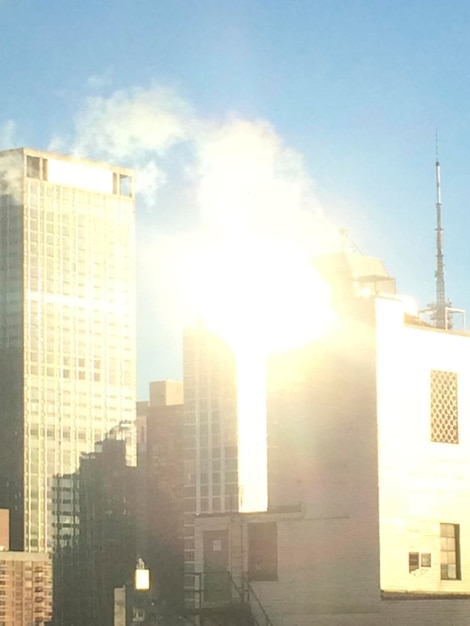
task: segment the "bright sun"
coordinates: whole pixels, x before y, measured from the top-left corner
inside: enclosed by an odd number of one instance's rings
[[[282,245],[277,242],[270,244],[258,241],[254,242],[247,241],[225,242],[225,245],[212,246],[192,260],[188,286],[191,294],[192,308],[211,330],[220,334],[230,343],[235,351],[256,350],[265,354],[295,347],[323,333],[333,319],[333,313],[329,303],[329,289],[312,266],[311,259],[307,259],[292,246]]]
[[[329,303],[329,289],[316,272],[310,259],[293,247],[276,241],[271,243],[238,239],[207,247],[199,256],[191,260],[190,270],[186,272],[191,306],[197,317],[203,320],[208,328],[224,337],[234,350],[237,360],[238,381],[239,502],[241,511],[259,511],[267,508],[266,409],[266,361],[268,354],[297,347],[324,333],[334,320],[334,315]]]

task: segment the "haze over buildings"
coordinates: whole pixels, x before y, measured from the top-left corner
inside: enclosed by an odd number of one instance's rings
[[[239,344],[260,341],[259,351],[305,344],[327,299],[308,262],[314,254],[338,250],[337,228],[347,226],[360,249],[382,256],[404,293],[414,294],[420,307],[433,300],[434,243],[433,130],[440,127],[447,280],[454,305],[469,308],[467,245],[468,238],[469,84],[465,77],[470,49],[468,5],[462,1],[393,3],[316,1],[308,2],[142,0],[138,3],[53,2],[49,12],[40,3],[5,0],[0,6],[3,27],[0,150],[27,144],[135,168],[136,182],[130,170],[31,150],[0,153],[0,192],[0,422],[0,505],[12,508],[12,546],[42,551],[58,532],[61,546],[68,546],[79,514],[69,490],[75,488],[79,456],[110,432],[135,444],[129,425],[135,409],[132,204],[137,197],[139,396],[144,398],[149,380],[181,377],[184,364],[188,401],[154,411],[148,467],[167,461],[169,490],[156,470],[148,484],[178,517],[183,513],[173,498],[185,480],[186,568],[196,582],[202,568],[230,564],[233,573],[246,572],[270,613],[296,625],[339,621],[339,610],[356,614],[352,622],[387,621],[394,594],[432,594],[433,602],[394,603],[396,621],[465,623],[466,603],[449,596],[467,591],[467,512],[458,504],[468,480],[466,427],[468,338],[412,323],[390,294],[375,299],[364,287],[365,347],[344,333],[342,346],[327,346],[327,369],[309,349],[283,380],[292,384],[270,407],[270,469],[266,477],[263,367]],[[262,490],[263,503],[291,509],[244,517],[235,534],[229,526]],[[193,338],[194,352],[181,349],[181,329],[203,316],[208,330]],[[152,502],[155,524],[178,547],[182,539]],[[184,435],[184,476],[171,474],[172,452]],[[234,382],[233,348],[244,364],[244,390]],[[129,259],[118,238],[128,227]],[[167,571],[168,588],[180,570]],[[446,306],[440,306],[442,328],[446,327]],[[107,220],[114,208],[124,221]],[[328,585],[337,582],[335,598]],[[252,459],[258,460],[255,482]]]

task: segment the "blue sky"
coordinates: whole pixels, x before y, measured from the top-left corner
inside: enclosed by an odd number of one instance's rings
[[[0,1],[2,78],[0,94],[0,148],[27,145],[40,148],[80,149],[84,154],[144,169],[149,183],[138,206],[138,246],[147,261],[163,234],[168,247],[177,231],[190,232],[197,220],[192,194],[199,194],[200,155],[214,139],[230,132],[229,147],[242,122],[276,153],[276,167],[285,168],[287,150],[296,154],[295,184],[312,183],[312,197],[332,224],[346,228],[362,252],[382,257],[402,292],[415,296],[422,306],[434,299],[434,201],[434,132],[438,126],[442,173],[447,291],[455,306],[470,308],[467,243],[470,232],[470,37],[470,5],[463,1],[440,2],[411,0],[405,4],[390,1],[288,0],[144,0],[70,1],[4,0]],[[165,286],[154,285],[147,294],[141,277],[139,291],[139,395],[144,397],[148,380],[181,375],[179,331],[167,321]],[[119,130],[129,117],[133,116],[134,131],[111,149],[102,146],[113,127],[100,136],[99,121],[112,118]],[[146,120],[168,130],[155,136],[155,150],[148,143]],[[152,117],[150,108],[165,114]]]

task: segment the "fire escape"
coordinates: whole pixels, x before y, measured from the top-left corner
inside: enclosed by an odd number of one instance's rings
[[[218,572],[194,573],[194,584],[190,589],[194,599],[191,607],[186,610],[186,615],[196,626],[275,626],[267,614],[248,579],[245,575],[236,580],[228,571]]]

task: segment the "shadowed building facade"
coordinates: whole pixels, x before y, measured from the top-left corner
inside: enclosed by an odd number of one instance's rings
[[[138,455],[138,467],[140,490],[145,501],[140,505],[146,522],[146,541],[142,543],[141,555],[151,572],[152,585],[151,594],[155,601],[161,614],[181,615],[183,606],[183,500],[184,470],[182,453],[183,437],[183,381],[166,380],[151,382],[149,387],[150,395],[149,402],[139,402],[137,419],[139,436]]]
[[[103,626],[113,626],[114,588],[130,583],[139,551],[139,541],[142,518],[140,508],[140,496],[145,487],[139,482],[137,468],[126,464],[126,444],[125,440],[107,439],[96,444],[94,452],[83,455],[80,464],[80,469],[72,479],[68,477],[63,486],[71,485],[75,510],[74,514],[79,523],[73,526],[70,539],[61,534],[62,540],[55,553],[54,576],[54,624],[58,626],[81,626],[92,624]]]

